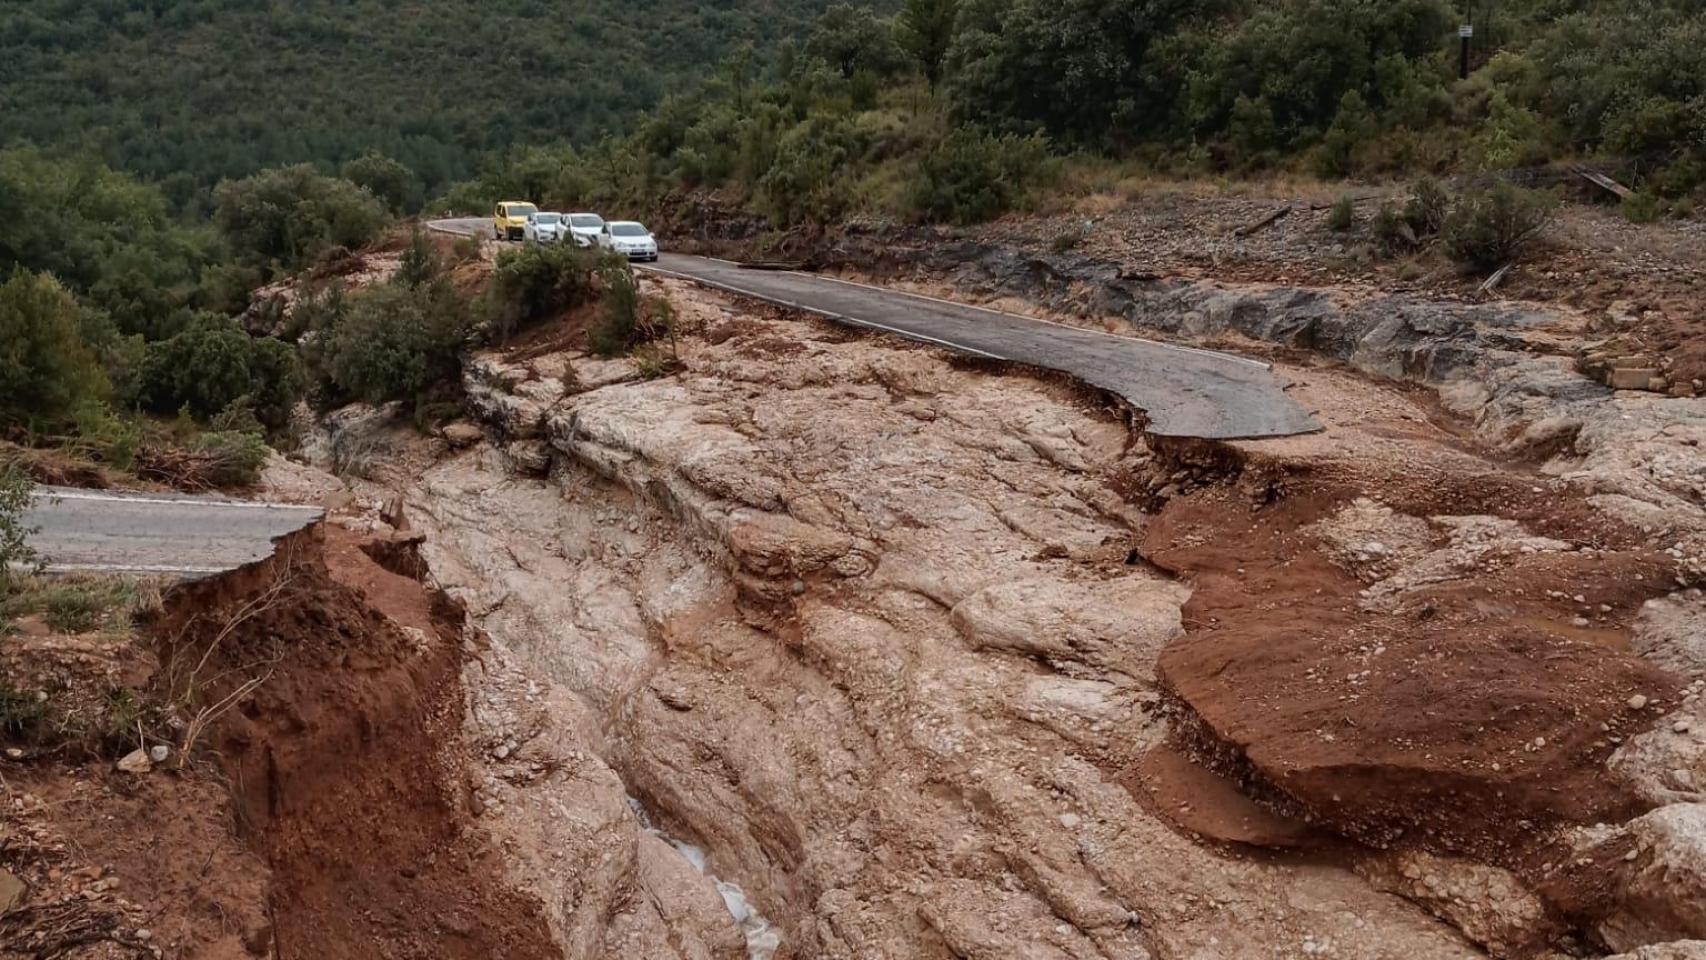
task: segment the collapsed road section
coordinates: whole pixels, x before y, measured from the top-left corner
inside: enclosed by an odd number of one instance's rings
[[[665,253],[649,271],[808,312],[839,322],[910,339],[974,356],[1061,372],[1118,395],[1147,418],[1147,431],[1153,435],[1222,440],[1294,435],[1321,429],[1317,421],[1284,391],[1285,383],[1264,363],[1226,353],[1065,326],[1025,316],[788,270],[749,270],[726,260]],[[482,235],[488,223],[473,218],[433,221],[434,230],[468,236]]]
[[[310,507],[158,492],[122,492],[38,486],[21,523],[33,532],[30,542],[49,571],[64,573],[130,573],[194,577],[227,571],[272,555],[274,540],[300,530],[322,518],[322,511]]]

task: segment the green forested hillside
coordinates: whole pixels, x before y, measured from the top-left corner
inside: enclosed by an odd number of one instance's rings
[[[754,71],[722,70],[701,88],[666,98],[623,139],[579,147],[531,148],[488,158],[476,179],[448,190],[438,206],[478,211],[496,194],[526,195],[556,205],[663,208],[684,189],[722,191],[781,225],[833,222],[851,212],[897,213],[924,221],[976,221],[1034,201],[1049,202],[1079,184],[1116,184],[1125,170],[1186,177],[1257,176],[1280,170],[1329,178],[1485,174],[1586,159],[1607,160],[1641,193],[1626,210],[1633,219],[1693,212],[1706,185],[1706,8],[1697,0],[1515,0],[1471,6],[1438,0],[904,0],[893,18],[856,4],[834,4],[794,46]],[[1476,32],[1467,63],[1459,61],[1459,24],[1470,15]]]
[[[475,155],[514,142],[550,141],[589,142],[715,66],[748,41],[761,50],[812,21],[828,0],[406,0],[0,0],[0,147],[28,143],[47,148],[89,148],[110,165],[160,181],[176,205],[197,207],[219,178],[244,176],[262,167],[305,161],[336,165],[374,149],[401,161],[420,177],[426,191],[469,171]]]

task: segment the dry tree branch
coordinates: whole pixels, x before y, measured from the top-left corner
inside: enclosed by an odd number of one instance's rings
[[[249,679],[212,705],[200,709],[188,723],[178,757],[178,765],[180,769],[188,763],[197,743],[208,727],[231,709],[238,705],[271,677],[274,670],[268,669],[264,674]]]

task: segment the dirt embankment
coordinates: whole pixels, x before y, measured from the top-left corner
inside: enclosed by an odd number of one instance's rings
[[[135,667],[122,690],[142,704],[135,732],[161,754],[157,762],[138,752],[121,765],[58,751],[18,750],[19,762],[0,765],[9,802],[0,831],[0,864],[23,888],[0,920],[0,956],[220,958],[559,957],[537,902],[509,887],[498,851],[475,826],[460,754],[462,612],[440,596],[376,563],[347,532],[326,527],[285,539],[273,559],[232,574],[171,589],[143,636],[106,644]],[[43,636],[36,651],[61,667],[56,691],[103,686],[78,638]]]

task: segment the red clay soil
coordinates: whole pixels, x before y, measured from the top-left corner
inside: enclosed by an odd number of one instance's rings
[[[1184,611],[1187,634],[1162,652],[1158,669],[1177,718],[1178,746],[1281,811],[1324,823],[1347,836],[1376,845],[1410,843],[1512,863],[1548,824],[1591,822],[1630,812],[1636,803],[1604,778],[1604,762],[1618,738],[1647,727],[1677,691],[1677,681],[1620,649],[1571,632],[1571,601],[1546,594],[1558,588],[1610,606],[1602,632],[1621,637],[1637,608],[1669,581],[1663,562],[1580,506],[1552,500],[1494,476],[1380,489],[1381,498],[1395,509],[1418,515],[1494,513],[1523,519],[1535,533],[1602,548],[1595,558],[1572,552],[1521,556],[1473,581],[1442,584],[1392,616],[1359,609],[1361,583],[1329,560],[1314,537],[1300,530],[1359,495],[1357,488],[1323,482],[1260,507],[1236,487],[1212,487],[1171,501],[1146,531],[1143,556],[1188,580],[1194,592]],[[1654,705],[1632,712],[1626,701],[1639,693]]]
[[[538,902],[507,887],[498,853],[475,826],[456,756],[463,705],[460,683],[460,612],[430,598],[419,585],[377,566],[347,534],[312,531],[285,541],[275,559],[245,572],[180,588],[167,598],[167,613],[154,627],[167,663],[200,656],[232,620],[204,675],[214,679],[201,697],[211,703],[246,677],[268,676],[239,709],[227,714],[210,736],[232,786],[243,835],[272,870],[273,950],[283,960],[366,960],[373,957],[482,959],[558,957]],[[413,638],[380,611],[422,631]]]
[[[163,773],[141,777],[116,771],[109,762],[70,766],[35,765],[21,773],[8,773],[12,809],[0,815],[0,858],[31,887],[24,908],[0,918],[0,958],[53,956],[96,957],[147,957],[154,947],[188,960],[242,960],[264,954],[273,936],[265,907],[268,870],[233,832],[225,787],[209,777]]]

